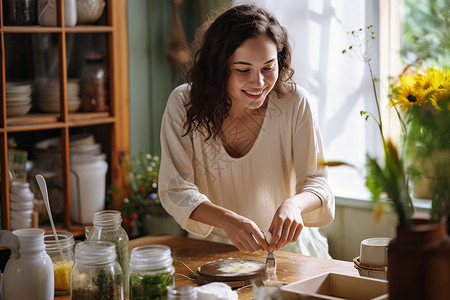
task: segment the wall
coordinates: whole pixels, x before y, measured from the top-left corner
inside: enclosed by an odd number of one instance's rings
[[[167,46],[169,37],[172,30],[173,14],[172,1],[150,0],[128,0],[129,41],[130,65],[130,128],[131,154],[135,155],[141,152],[150,152],[154,154],[160,154],[160,147],[159,136],[161,119],[168,96],[174,87],[184,82],[182,71],[173,69],[169,64],[167,57]],[[200,1],[192,0],[184,0],[180,7],[180,15],[187,41],[191,43],[194,38],[196,28],[201,24]],[[214,10],[220,10],[231,2],[231,0],[205,0],[205,14],[209,15]]]
[[[352,204],[346,203],[342,203],[343,199],[337,197],[335,221],[329,225],[321,228],[321,232],[328,238],[330,254],[333,258],[342,260],[351,261],[356,257],[359,256],[360,244],[362,240],[374,237],[394,237],[397,220],[396,215],[389,211],[382,214],[379,220],[375,220],[373,210],[368,201],[358,200],[354,200]]]
[[[330,255],[336,259],[351,261],[356,257],[359,256],[360,244],[362,240],[374,237],[388,237],[393,238],[396,234],[397,216],[392,210],[389,203],[385,203],[384,210],[379,219],[375,219],[374,209],[369,198],[353,198],[340,196],[336,196],[336,211],[335,220],[329,225],[321,228],[320,231],[328,238]],[[429,213],[431,206],[431,200],[412,198],[417,213]]]

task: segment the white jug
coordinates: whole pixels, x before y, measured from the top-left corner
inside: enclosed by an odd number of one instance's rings
[[[0,246],[6,246],[11,250],[11,254],[10,258],[6,264],[3,276],[3,294],[4,300],[28,300],[32,299],[41,300],[54,300],[54,276],[52,262],[45,250],[44,237],[44,230],[37,228],[26,228],[16,230],[12,232],[5,230],[0,230]]]
[[[99,156],[86,161],[85,163],[78,162],[74,159],[71,160],[70,180],[71,200],[71,218],[73,222],[80,224],[91,224],[94,213],[100,211],[104,210],[105,204],[106,178],[108,164],[103,160],[103,156],[99,154]]]

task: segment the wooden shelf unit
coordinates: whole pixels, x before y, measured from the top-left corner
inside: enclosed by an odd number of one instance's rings
[[[0,44],[1,58],[0,65],[1,77],[0,84],[1,88],[0,101],[0,135],[1,229],[11,229],[10,222],[9,181],[8,174],[8,138],[17,134],[25,134],[31,138],[38,132],[58,132],[57,136],[61,137],[61,173],[63,206],[62,211],[62,223],[59,228],[71,231],[78,235],[83,232],[82,225],[72,223],[70,215],[70,167],[69,140],[70,132],[74,130],[95,130],[99,128],[102,136],[106,136],[107,143],[102,143],[103,151],[107,152],[108,172],[107,188],[111,183],[120,188],[125,186],[121,171],[120,160],[123,155],[129,154],[129,88],[127,22],[127,0],[105,0],[106,5],[102,16],[96,24],[68,27],[64,26],[64,0],[57,0],[57,27],[46,27],[37,25],[27,26],[4,26],[4,0],[0,0]],[[60,95],[60,113],[52,113],[32,112],[22,117],[7,117],[6,94],[5,84],[9,80],[7,72],[8,41],[13,41],[22,37],[37,36],[46,34],[57,38],[58,75]],[[75,36],[80,35],[105,36],[106,44],[106,65],[108,73],[109,112],[83,112],[69,113],[67,104],[68,98],[68,66],[67,41],[69,35]],[[24,79],[33,80],[25,70]],[[95,49],[94,41],[89,49]],[[76,72],[81,73],[81,64]],[[46,229],[46,224],[41,226]],[[22,149],[29,151],[33,149]],[[33,49],[28,51],[37,51]]]

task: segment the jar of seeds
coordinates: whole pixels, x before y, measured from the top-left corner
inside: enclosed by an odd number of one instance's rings
[[[121,269],[116,260],[116,253],[115,246],[112,242],[94,241],[86,241],[75,245],[75,263],[72,269],[71,276],[71,300],[124,300],[121,278],[122,280],[122,274]]]
[[[75,242],[72,233],[68,232],[56,232],[57,240],[52,232],[46,232],[44,235],[45,250],[50,257],[52,261],[54,273],[54,281],[55,295],[64,295],[70,293],[70,272],[74,262],[74,246]]]
[[[104,210],[106,211],[95,212],[93,219],[93,228],[91,229],[87,240],[92,241],[103,241],[115,243],[116,259],[120,266],[122,271],[121,283],[122,283],[125,300],[129,298],[129,240],[127,233],[121,226],[122,220],[121,214],[119,211],[111,210]]]

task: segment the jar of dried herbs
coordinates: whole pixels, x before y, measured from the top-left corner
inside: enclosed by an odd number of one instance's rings
[[[173,260],[171,256],[171,251],[169,247],[162,245],[150,245],[146,246],[141,246],[132,249],[130,261],[130,279],[131,299],[136,300],[167,299],[167,287],[173,284],[173,277],[175,270],[172,264]]]
[[[121,280],[122,274],[121,269],[116,260],[116,253],[115,246],[112,242],[94,241],[86,241],[75,245],[75,262],[71,274],[71,300],[124,300]]]
[[[108,99],[108,80],[107,72],[104,66],[103,58],[104,57],[97,53],[89,53],[86,57],[86,64],[82,72],[81,77],[80,90],[82,110],[88,112],[100,112],[109,110]]]
[[[104,211],[96,212],[93,217],[93,227],[86,240],[93,241],[105,241],[114,243],[116,252],[116,260],[120,265],[122,272],[121,282],[123,287],[123,291],[125,299],[129,299],[129,282],[128,278],[129,274],[129,239],[127,233],[121,226],[122,220],[121,214],[119,211],[111,210],[106,210]]]

